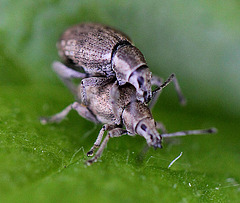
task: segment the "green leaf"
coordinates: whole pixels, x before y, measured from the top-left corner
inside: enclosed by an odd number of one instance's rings
[[[239,82],[240,50],[239,3],[233,0],[227,1],[143,1],[95,1],[91,0],[75,1],[32,1],[28,0],[18,1],[1,0],[0,10],[0,202],[174,202],[238,202],[240,195],[240,153],[239,120],[240,110],[239,106],[240,92]],[[92,145],[101,127],[94,124],[78,116],[76,112],[71,112],[66,120],[59,124],[41,125],[38,118],[42,116],[55,114],[75,100],[51,70],[51,63],[58,58],[55,44],[62,31],[69,26],[84,21],[98,21],[115,27],[130,35],[136,45],[145,55],[151,70],[165,79],[174,71],[189,102],[186,107],[179,107],[173,87],[167,87],[153,110],[154,120],[163,122],[169,132],[214,127],[218,128],[218,134],[193,136],[164,140],[164,149],[151,149],[145,154],[141,154],[146,142],[139,136],[133,137],[125,136],[110,140],[100,161],[88,167],[84,164],[86,153]],[[182,152],[182,156],[168,169],[169,164]]]

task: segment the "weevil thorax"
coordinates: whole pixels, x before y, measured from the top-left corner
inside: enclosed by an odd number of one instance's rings
[[[151,73],[148,68],[144,57],[140,50],[138,49],[134,46],[128,44],[126,45],[120,46],[115,52],[112,57],[112,68],[115,73],[116,73],[116,77],[119,83],[119,85],[123,85],[128,82],[132,84],[136,89],[136,93],[137,99],[141,101],[142,102],[147,102],[148,100],[151,96]]]
[[[139,101],[148,103],[152,96],[151,84],[151,80],[152,74],[147,66],[141,66],[130,75],[129,79],[129,83],[130,83],[135,86],[136,90],[136,96]]]
[[[158,132],[156,128],[155,122],[149,109],[146,105],[139,101],[135,102],[131,102],[124,110],[122,114],[122,119],[127,131],[134,135],[138,134],[142,136],[146,139],[147,143],[149,146],[153,146],[155,148],[161,148],[161,137]]]

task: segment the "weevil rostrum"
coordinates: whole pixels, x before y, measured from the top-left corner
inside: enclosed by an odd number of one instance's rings
[[[161,148],[161,141],[163,137],[183,136],[190,134],[198,134],[213,133],[217,130],[213,128],[202,130],[184,131],[168,134],[166,134],[162,124],[154,121],[150,110],[155,103],[162,89],[172,81],[174,84],[181,104],[186,103],[175,75],[173,74],[163,83],[162,79],[156,76],[152,76],[142,53],[132,43],[128,36],[121,32],[107,26],[95,23],[84,23],[73,26],[65,31],[57,44],[59,54],[63,62],[53,62],[53,68],[65,84],[75,96],[76,102],[68,106],[63,111],[53,116],[40,118],[43,124],[62,121],[67,115],[71,109],[76,110],[79,115],[95,123],[102,123],[104,124],[93,146],[87,154],[88,156],[92,156],[97,147],[99,148],[94,157],[86,162],[90,164],[97,160],[101,155],[109,139],[113,137],[118,137],[124,134],[127,134],[132,136],[138,134],[146,139],[148,145],[157,148]],[[82,79],[80,85],[75,85],[72,80],[75,78]],[[102,141],[105,130],[109,132]],[[152,91],[152,85],[156,85],[156,89]],[[158,129],[162,129],[162,134],[159,134]]]

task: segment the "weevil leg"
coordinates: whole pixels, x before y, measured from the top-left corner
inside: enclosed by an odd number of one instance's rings
[[[84,106],[77,102],[74,102],[72,105],[72,109],[76,110],[80,116],[81,116],[86,119],[95,123],[100,123],[97,119],[95,115],[85,106]]]
[[[106,124],[105,123],[101,129],[95,142],[94,143],[94,144],[91,148],[87,153],[87,156],[92,156],[94,152],[97,148],[99,148],[100,145],[105,131],[110,129],[110,125]]]
[[[155,76],[153,75],[151,79],[151,85],[154,86],[152,85],[159,87],[160,87],[163,82],[163,79],[157,76]],[[156,103],[161,93],[161,91],[157,91],[159,92],[156,92],[156,94],[152,96],[152,98],[148,106],[151,110],[152,109]]]
[[[118,86],[119,88],[117,81],[115,81],[110,91],[110,101],[112,105],[114,115],[116,119],[116,123],[118,126],[121,122],[120,116],[118,110],[118,106],[116,102],[119,98],[119,91]]]
[[[103,86],[113,80],[114,77],[88,77],[90,78],[86,78],[82,79],[81,84],[81,100],[84,105],[87,105],[87,91],[86,87],[98,87]]]
[[[164,124],[161,122],[156,122],[156,129],[162,130],[160,131],[165,134],[166,132],[167,134],[167,131]]]
[[[87,107],[83,106],[77,102],[74,102],[74,103],[66,107],[65,109],[58,113],[52,116],[48,117],[42,117],[41,116],[40,121],[42,124],[53,123],[58,123],[62,121],[68,114],[72,109],[77,111],[79,115],[93,122],[98,123],[100,123],[99,122],[96,117],[92,114]]]
[[[93,158],[87,161],[86,162],[87,165],[91,165],[92,163],[96,162],[101,155],[108,142],[110,138],[117,137],[119,137],[125,134],[127,134],[127,131],[125,129],[119,128],[115,128],[111,130],[110,130],[104,139],[99,148],[97,152]]]
[[[72,79],[79,79],[88,77],[88,74],[86,73],[82,73],[74,70],[68,67],[62,63],[58,61],[54,61],[52,65],[53,70],[54,70],[63,82],[75,96],[77,93],[77,87],[72,81]]]
[[[153,97],[157,94],[159,93],[157,92],[161,92],[163,88],[167,86],[170,82],[173,82],[175,87],[175,89],[177,93],[179,100],[179,101],[181,105],[185,105],[186,104],[186,100],[181,90],[180,86],[176,77],[174,73],[172,74],[171,74],[167,80],[152,92]]]
[[[71,110],[72,109],[72,105],[73,104],[69,105],[64,109],[60,112],[52,116],[46,117],[42,117],[40,118],[40,122],[45,125],[45,124],[50,123],[58,123],[62,121],[68,114]]]
[[[68,67],[62,63],[58,61],[54,61],[52,65],[53,70],[62,78],[72,79],[75,78],[85,78],[89,76],[87,73],[83,73],[78,71],[76,71]]]
[[[180,86],[176,77],[177,76],[173,77],[173,81],[175,88],[176,91],[179,99],[180,104],[182,105],[186,105],[186,101],[187,103],[186,99],[183,94],[181,90]]]

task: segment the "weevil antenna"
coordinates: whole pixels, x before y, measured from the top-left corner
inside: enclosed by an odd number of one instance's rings
[[[172,73],[164,83],[154,90],[152,92],[152,97],[154,97],[154,96],[157,92],[162,91],[163,88],[167,86],[171,81],[172,83],[172,81],[175,76],[174,72],[173,75]]]
[[[176,137],[180,136],[193,135],[208,134],[212,134],[217,132],[217,129],[215,128],[211,128],[209,129],[193,130],[186,131],[182,131],[171,133],[161,134],[161,137]]]

